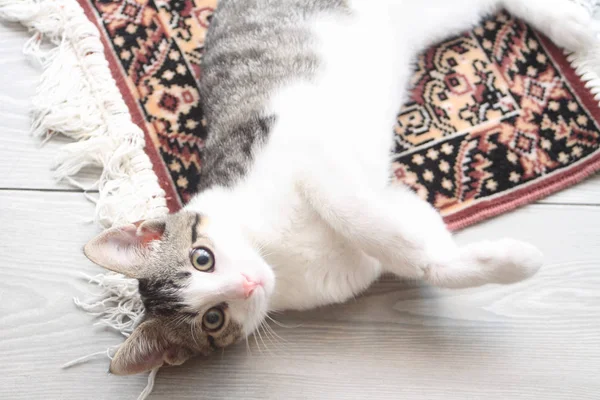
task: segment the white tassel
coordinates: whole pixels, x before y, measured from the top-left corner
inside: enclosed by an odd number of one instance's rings
[[[147,385],[140,395],[139,396],[137,400],[146,400],[147,398],[151,393],[153,389],[155,381],[156,376],[160,367],[155,367],[150,373],[148,377],[148,380]]]
[[[58,133],[73,138],[76,142],[66,145],[57,157],[55,171],[57,177],[79,185],[74,177],[85,166],[100,166],[104,169],[98,183],[99,197],[96,201],[95,220],[105,226],[155,217],[167,213],[165,194],[159,185],[147,155],[143,152],[144,142],[143,133],[132,121],[128,110],[111,75],[98,30],[87,18],[75,0],[0,0],[0,18],[20,22],[34,33],[23,51],[39,62],[44,71],[33,104],[33,136],[44,137]],[[102,292],[85,302],[75,298],[75,304],[84,311],[99,317],[101,324],[114,328],[125,336],[129,336],[143,315],[144,308],[137,289],[137,282],[114,273],[109,273],[90,278],[90,282],[99,286]],[[600,50],[583,54],[569,54],[568,59],[600,103]],[[575,0],[596,13],[596,23],[600,24],[600,0]],[[85,356],[64,365],[69,367],[105,354],[111,357],[114,347],[104,351]],[[158,368],[148,375],[148,384],[138,399],[144,399],[151,393]],[[55,45],[51,50],[43,50],[41,44],[44,39]]]
[[[159,185],[150,161],[144,151],[144,135],[140,128],[133,123],[127,107],[111,75],[98,30],[87,18],[75,0],[0,0],[0,17],[14,21],[19,21],[30,29],[34,34],[24,50],[42,65],[43,73],[35,96],[32,101],[32,134],[39,137],[60,133],[78,141],[64,146],[56,158],[55,175],[59,180],[72,180],[81,169],[88,166],[101,166],[103,171],[96,185],[100,192],[95,214],[96,221],[106,227],[117,224],[155,217],[167,213],[165,194]],[[42,50],[42,40],[50,41],[55,47],[49,50]]]
[[[565,51],[568,60],[578,76],[579,76],[594,96],[594,99],[600,103],[600,0],[574,0],[588,10],[594,16],[592,29],[598,32],[596,36],[598,40],[598,44],[593,49],[589,49],[584,52],[573,52]]]
[[[60,133],[76,141],[65,145],[56,158],[55,176],[82,187],[74,178],[82,168],[89,166],[102,166],[101,176],[95,185],[99,190],[94,219],[105,227],[159,216],[167,213],[165,194],[160,187],[148,156],[144,152],[144,135],[140,128],[133,123],[128,109],[111,74],[99,33],[94,24],[89,21],[75,0],[0,0],[0,18],[23,23],[34,35],[25,45],[24,52],[40,64],[43,71],[32,105],[32,135],[43,138]],[[100,323],[112,327],[128,337],[142,317],[144,308],[137,290],[137,282],[117,274],[110,273],[89,279],[103,290],[99,295],[86,301],[75,300],[75,304],[83,310],[100,318]],[[66,368],[105,354],[110,356],[114,348],[92,354],[67,363]],[[152,390],[158,368],[150,373],[147,386],[139,397],[145,399]],[[47,42],[54,46],[47,50],[41,45]]]
[[[600,106],[600,43],[597,48],[586,52],[579,52],[573,53],[565,52],[567,59],[577,74],[594,96],[594,99],[598,101]]]
[[[111,273],[97,275],[93,277],[86,277],[90,283],[97,285],[100,289],[99,293],[83,301],[76,298],[74,300],[75,304],[81,309],[92,315],[97,316],[100,321],[96,324],[107,326],[121,333],[126,337],[130,335],[142,316],[144,311],[144,307],[138,292],[138,284],[136,280],[126,278],[119,274]]]

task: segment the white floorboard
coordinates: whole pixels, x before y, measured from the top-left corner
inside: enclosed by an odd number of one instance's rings
[[[406,399],[415,400],[504,399],[597,400],[600,396],[600,206],[600,176],[545,200],[458,233],[460,243],[486,238],[509,236],[531,241],[545,251],[546,265],[536,278],[510,287],[488,287],[458,292],[419,287],[386,279],[354,302],[305,313],[292,313],[275,317],[292,328],[273,327],[285,341],[275,346],[265,339],[270,350],[260,350],[252,343],[250,356],[242,345],[210,358],[160,371],[152,399]],[[93,215],[93,206],[79,193],[59,192],[73,187],[55,182],[49,169],[60,143],[52,142],[40,149],[37,142],[29,136],[28,104],[39,72],[21,56],[21,47],[29,35],[15,25],[0,24],[0,244],[0,399],[135,399],[145,385],[145,376],[120,378],[107,375],[107,360],[98,360],[64,372],[60,364],[119,342],[119,335],[91,325],[93,319],[74,308],[72,296],[84,296],[92,287],[79,277],[81,273],[94,274],[101,271],[82,256],[81,248],[99,229],[85,222]]]
[[[294,328],[273,327],[285,341],[275,345],[264,339],[270,350],[253,348],[249,356],[243,345],[227,350],[225,354],[162,371],[157,380],[155,399],[232,399],[371,398],[450,399],[477,398],[506,399],[597,399],[600,388],[597,372],[600,368],[600,228],[600,207],[539,205],[531,206],[460,233],[457,238],[464,244],[478,238],[510,236],[532,241],[545,251],[547,264],[536,278],[510,287],[487,287],[473,290],[455,291],[419,288],[387,279],[354,302],[311,312],[277,316],[281,322]],[[49,398],[72,399],[91,398],[134,399],[144,385],[144,377],[122,378],[106,376],[107,360],[101,360],[66,371],[59,370],[61,363],[118,342],[117,335],[91,326],[91,318],[76,310],[70,298],[83,295],[90,288],[80,277],[81,272],[92,274],[101,271],[83,258],[80,248],[98,229],[84,222],[92,208],[76,193],[35,193],[3,190],[0,194],[0,212],[3,228],[0,232],[0,329],[0,398],[13,399]]]
[[[600,175],[597,174],[571,188],[566,189],[539,201],[539,203],[548,204],[571,204],[594,205],[600,205]]]
[[[40,139],[29,136],[31,119],[29,113],[30,105],[41,71],[34,61],[27,59],[22,52],[23,47],[30,35],[18,24],[0,21],[0,122],[0,144],[0,187],[26,189],[44,189],[77,190],[66,182],[56,182],[52,172],[55,156],[62,145],[69,143],[70,139],[58,136],[54,139],[45,143]],[[98,174],[90,169],[83,172],[78,179],[87,189],[95,180]]]

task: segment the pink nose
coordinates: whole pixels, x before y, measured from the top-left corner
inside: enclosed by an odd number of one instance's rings
[[[243,275],[244,279],[242,285],[245,298],[249,298],[252,294],[256,287],[260,285],[260,283],[255,282],[251,280],[245,275]]]

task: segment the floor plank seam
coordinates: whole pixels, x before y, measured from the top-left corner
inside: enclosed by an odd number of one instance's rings
[[[70,189],[52,188],[54,189],[46,188],[29,188],[7,187],[0,187],[0,192],[4,191],[7,192],[39,192],[50,193],[54,192],[59,193],[77,193],[81,194],[86,193],[90,194],[93,193],[98,193],[98,190],[94,190],[84,191],[80,189]]]

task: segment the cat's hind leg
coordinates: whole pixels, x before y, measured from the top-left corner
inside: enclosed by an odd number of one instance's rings
[[[453,288],[463,288],[479,286],[489,283],[508,284],[519,282],[535,274],[542,265],[542,255],[535,247],[526,243],[511,239],[502,239],[495,241],[483,241],[470,244],[464,247],[459,248],[456,254],[445,257],[435,257],[435,261],[424,267],[424,273],[423,280],[435,286]]]
[[[517,240],[509,239],[479,241],[463,247],[457,245],[438,212],[406,187],[400,186],[389,186],[382,197],[386,199],[388,209],[402,220],[402,228],[413,244],[413,255],[406,265],[388,265],[387,270],[402,276],[413,270],[422,273],[421,279],[435,286],[454,288],[462,288],[479,286],[490,283],[503,284],[515,283],[534,275],[542,265],[542,254],[532,245]]]
[[[433,285],[452,288],[474,287],[490,283],[508,284],[520,281],[535,274],[542,264],[542,255],[536,248],[524,242],[508,239],[475,243],[465,247],[458,247],[437,211],[405,187],[387,187],[381,192],[374,191],[369,185],[361,185],[362,180],[347,181],[342,175],[334,177],[332,173],[306,180],[301,186],[304,196],[320,216],[336,231],[350,242],[381,262],[383,269],[402,277],[424,280]]]

